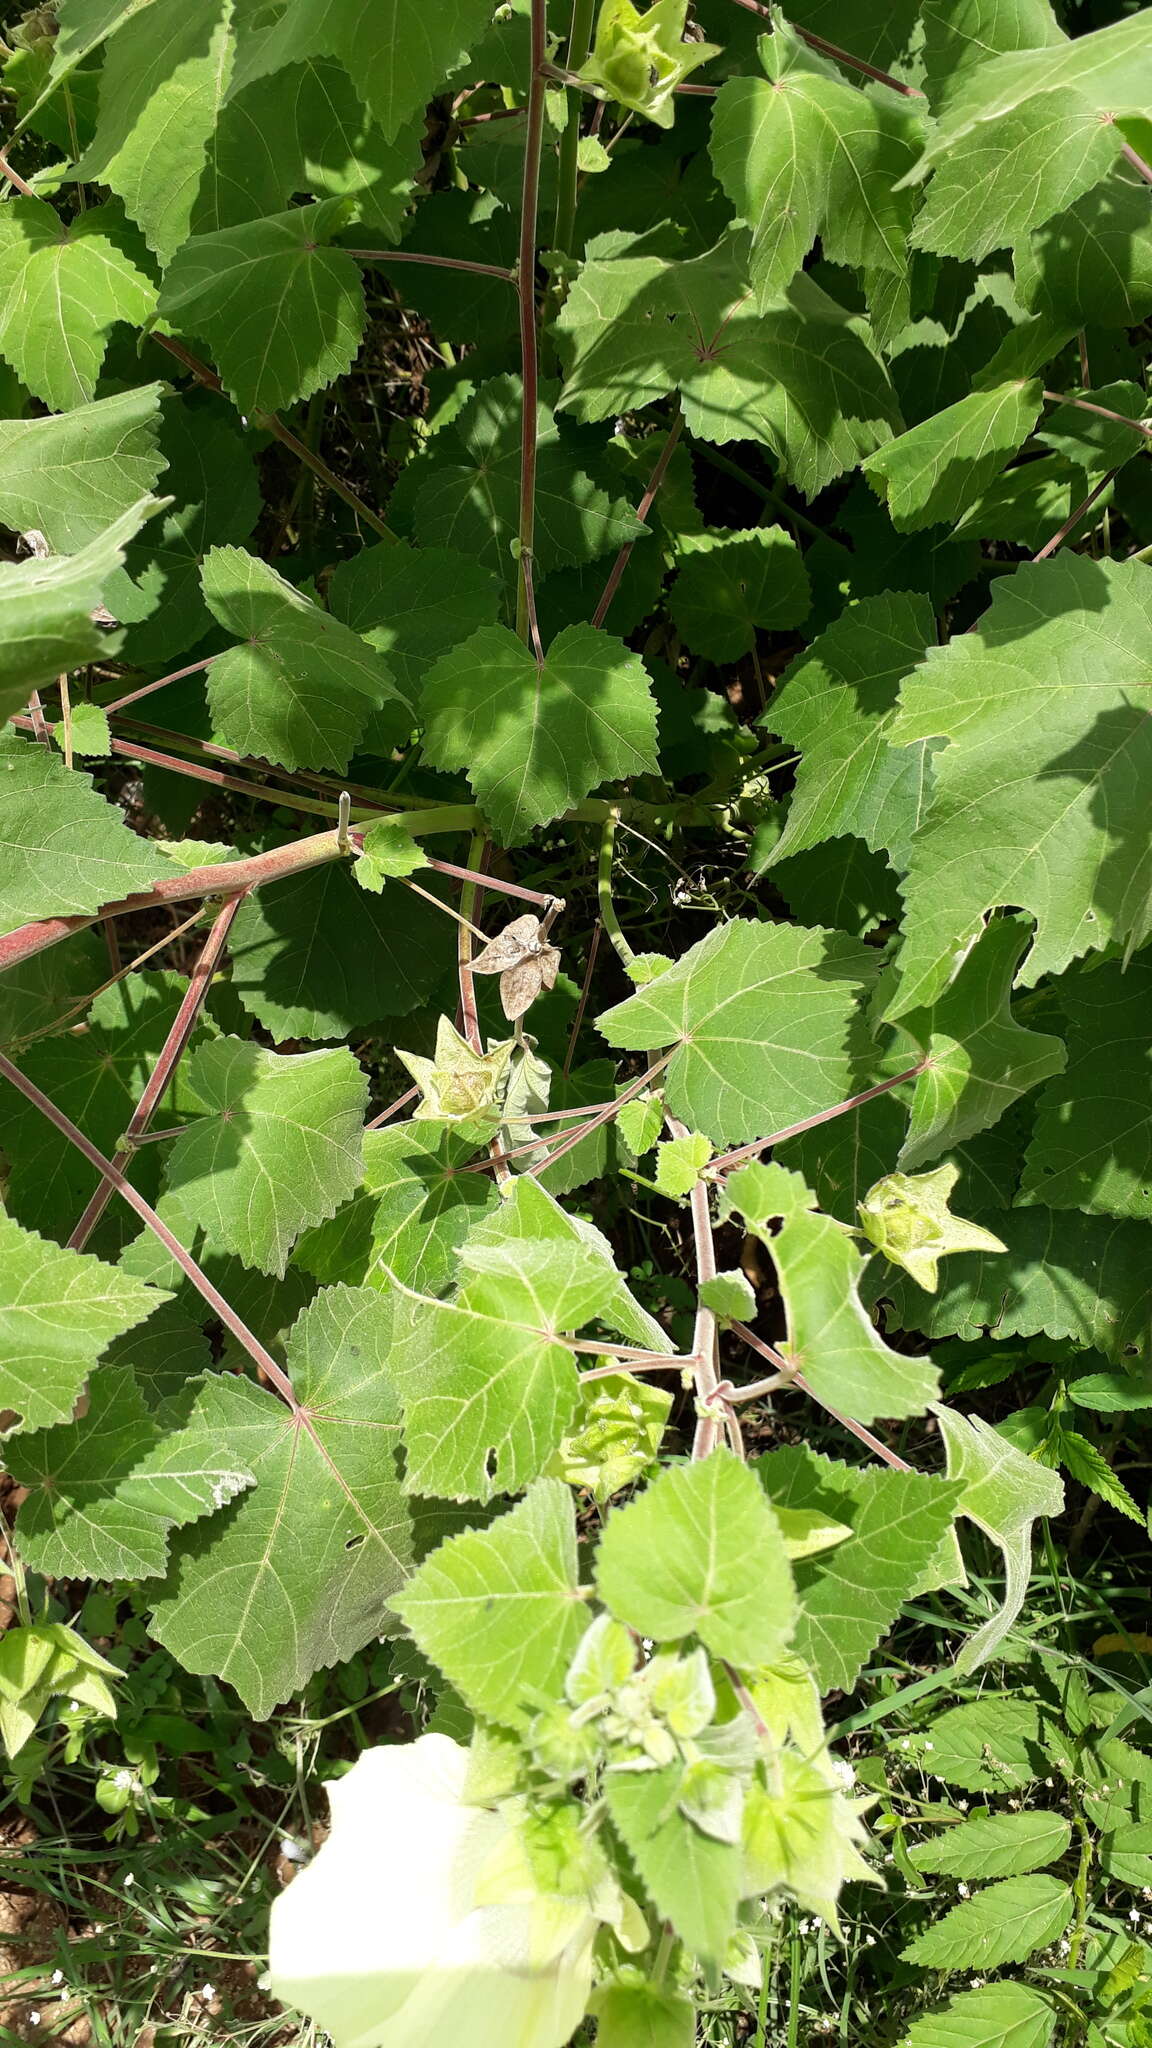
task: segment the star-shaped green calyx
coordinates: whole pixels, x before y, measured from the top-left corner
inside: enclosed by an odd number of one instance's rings
[[[509,1064],[515,1042],[511,1039],[493,1044],[485,1054],[477,1053],[446,1017],[438,1019],[435,1054],[432,1059],[396,1048],[396,1054],[420,1088],[422,1100],[414,1113],[415,1119],[462,1123],[475,1119],[498,1119],[507,1082]]]
[[[894,1173],[875,1183],[858,1207],[863,1232],[891,1262],[901,1266],[928,1292],[937,1291],[939,1259],[947,1254],[974,1250],[1004,1252],[1008,1248],[991,1231],[950,1213],[948,1202],[959,1176],[959,1167],[949,1163],[920,1176]]]
[[[592,52],[579,74],[583,81],[598,88],[620,104],[642,114],[661,127],[671,127],[674,118],[673,99],[675,88],[694,70],[718,53],[720,47],[702,42],[684,42],[688,0],[660,0],[644,13],[627,0],[602,0]]]

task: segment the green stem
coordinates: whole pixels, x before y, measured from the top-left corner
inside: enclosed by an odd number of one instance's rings
[[[612,871],[615,835],[619,818],[619,811],[612,807],[604,818],[601,834],[597,876],[597,888],[601,922],[623,964],[627,969],[636,956],[624,934],[616,913],[612,893]]]
[[[558,191],[554,240],[556,249],[565,253],[572,253],[577,201],[578,173],[578,155],[583,96],[578,89],[570,87],[566,90],[567,124],[560,141],[558,161]],[[573,0],[571,24],[566,57],[566,69],[578,72],[586,60],[591,45],[595,0]]]
[[[527,109],[517,276],[522,374],[522,418],[518,541],[519,551],[516,631],[539,655],[539,637],[535,619],[532,558],[534,540],[537,455],[538,378],[539,372],[535,279],[540,170],[542,152],[546,90],[543,69],[547,51],[546,0],[531,0],[531,71]]]
[[[829,537],[817,524],[791,506],[771,488],[752,476],[733,460],[711,445],[693,438],[692,449],[714,468],[733,479],[778,511],[782,517],[817,540],[825,540]]]

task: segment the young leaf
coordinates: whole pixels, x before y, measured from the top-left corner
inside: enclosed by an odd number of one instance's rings
[[[1070,973],[1059,985],[1058,1000],[1068,1023],[1068,1071],[1047,1086],[1040,1098],[1032,1141],[1025,1159],[1020,1201],[1147,1220],[1152,1217],[1152,1108],[1147,1097],[1149,1004],[1152,999],[1152,968],[1139,957],[1127,965],[1109,961]]]
[[[1051,1729],[1048,1718],[1037,1703],[1017,1696],[991,1695],[948,1710],[930,1725],[926,1734],[932,1745],[924,1754],[924,1761],[944,1783],[968,1792],[1014,1792],[1050,1771],[1051,1765],[1045,1745]]]
[[[92,401],[111,330],[118,320],[139,326],[147,320],[155,303],[156,288],[130,255],[116,209],[98,206],[80,214],[67,226],[42,199],[15,196],[0,211],[0,351],[27,387],[51,409],[60,411]]]
[[[1057,1474],[1025,1455],[979,1416],[963,1417],[943,1405],[933,1406],[945,1443],[948,1477],[962,1486],[959,1511],[975,1522],[1001,1550],[1005,1566],[1005,1595],[1002,1607],[965,1643],[956,1661],[961,1671],[973,1670],[993,1656],[1022,1610],[1030,1575],[1032,1523],[1040,1516],[1059,1515],[1064,1505],[1064,1488]]]
[[[865,476],[886,502],[893,526],[900,532],[954,522],[1004,468],[1038,421],[1043,405],[1040,382],[1018,379],[970,395],[895,438],[863,464]]]
[[[535,1176],[525,1174],[518,1177],[498,1205],[489,1205],[472,1232],[471,1241],[477,1247],[546,1240],[569,1248],[578,1247],[585,1265],[593,1264],[610,1274],[612,1284],[602,1316],[628,1342],[659,1352],[667,1351],[668,1336],[658,1321],[642,1307],[618,1270],[609,1240],[587,1217],[567,1212]]]
[[[929,600],[909,593],[885,594],[850,607],[788,667],[759,723],[803,752],[783,832],[768,857],[771,865],[796,852],[848,834],[862,838],[873,851],[888,851],[904,866],[910,842],[924,810],[930,778],[927,743],[919,749],[894,747],[890,742],[900,682],[917,666],[934,637],[934,625]]]
[[[744,1166],[729,1181],[726,1198],[770,1249],[788,1319],[788,1355],[818,1399],[862,1422],[921,1414],[938,1391],[938,1378],[929,1360],[891,1351],[870,1321],[857,1290],[866,1264],[847,1231],[833,1218],[815,1213],[815,1198],[800,1176],[775,1163]],[[768,1225],[782,1216],[783,1226],[775,1236]]]
[[[944,2006],[918,2019],[900,2043],[900,2048],[1048,2048],[1056,2023],[1056,2010],[1039,1989],[1007,1979],[959,1993]]]
[[[0,854],[0,930],[12,931],[31,918],[94,913],[104,904],[152,887],[157,865],[155,853],[123,823],[120,816],[79,771],[68,772],[61,758],[41,745],[11,733],[0,733],[0,790],[4,804],[4,831]]]
[[[1010,1006],[1011,983],[1030,935],[1020,919],[990,921],[951,983],[930,1008],[904,1014],[901,1025],[920,1045],[929,1064],[916,1081],[907,1135],[900,1154],[900,1166],[907,1171],[934,1159],[966,1138],[996,1123],[1017,1098],[1063,1068],[1067,1055],[1061,1039],[1027,1029],[1014,1020]]]
[[[717,1144],[745,1142],[830,1107],[851,1092],[850,1041],[859,987],[871,977],[872,963],[868,950],[839,934],[734,920],[717,927],[648,985],[598,1018],[598,1027],[610,1044],[632,1051],[676,1047],[662,1083],[671,1111]]]
[[[779,1511],[818,1510],[832,1520],[850,1524],[850,1537],[794,1565],[799,1603],[793,1649],[815,1673],[822,1691],[851,1691],[864,1664],[897,1617],[904,1601],[923,1589],[940,1545],[947,1538],[958,1503],[958,1488],[922,1473],[848,1466],[826,1459],[801,1446],[773,1451],[757,1461],[756,1472],[770,1500]]]
[[[74,177],[106,185],[118,194],[162,264],[167,264],[188,235],[206,149],[225,100],[233,61],[232,0],[183,0],[179,8],[155,7],[130,10],[132,19],[113,39],[101,69],[98,119],[95,134],[76,167]]]
[[[190,1063],[189,1082],[208,1112],[174,1141],[168,1164],[168,1183],[214,1249],[235,1253],[262,1271],[283,1276],[291,1247],[303,1229],[329,1216],[356,1191],[361,1175],[361,1139],[369,1085],[347,1048],[283,1056],[233,1037],[205,1043]]]
[[[220,1513],[174,1536],[171,1568],[154,1605],[152,1632],[189,1671],[219,1675],[236,1688],[252,1714],[261,1719],[305,1685],[314,1672],[351,1656],[387,1627],[387,1602],[411,1569],[414,1536],[398,1473],[399,1412],[386,1364],[391,1310],[376,1293],[339,1287],[322,1292],[295,1323],[286,1357],[300,1411],[241,1377],[218,1375],[205,1382],[197,1423],[228,1448],[229,1459],[255,1475],[256,1485]]]
[[[717,1656],[741,1666],[770,1663],[788,1644],[795,1618],[792,1578],[779,1527],[755,1478],[724,1449],[689,1467],[667,1469],[632,1502],[610,1514],[598,1547],[596,1571],[600,1596],[616,1616],[640,1634],[665,1643],[695,1634]]]
[[[144,1320],[169,1297],[93,1257],[63,1249],[32,1234],[6,1215],[0,1215],[0,1407],[18,1412],[25,1428],[67,1421],[92,1368],[111,1341]]]
[[[692,2048],[695,2037],[695,2011],[689,2001],[673,1993],[662,1991],[652,1984],[610,1983],[595,1995],[591,2009],[596,2015],[598,2048]]]
[[[1059,1813],[1038,1811],[991,1814],[972,1818],[937,1835],[910,1850],[910,1859],[918,1870],[942,1874],[958,1879],[991,1879],[1022,1875],[1057,1861],[1065,1852],[1071,1839],[1071,1822]]]
[[[222,547],[211,550],[201,569],[204,597],[215,619],[244,643],[217,656],[209,673],[209,701],[220,736],[239,751],[258,754],[289,768],[304,766],[344,769],[370,713],[388,700],[395,703],[403,727],[405,710],[385,662],[363,639],[314,604],[269,565],[239,548]]]
[[[1043,93],[1006,115],[992,130],[976,130],[937,161],[926,199],[915,220],[911,238],[916,247],[954,258],[978,260],[1013,243],[1073,203],[1107,177],[1119,154],[1121,138],[1113,123],[1104,123],[1088,101],[1068,88]]]
[[[1071,329],[1085,321],[1121,327],[1140,322],[1152,304],[1152,232],[1149,227],[1146,183],[1139,176],[1116,174],[1019,243],[1012,254],[1016,294],[1025,308]]]
[[[434,1660],[466,1701],[504,1726],[517,1726],[542,1696],[559,1697],[568,1665],[587,1625],[587,1612],[579,1589],[574,1510],[569,1489],[558,1479],[537,1479],[522,1502],[482,1529],[468,1530],[441,1543],[390,1603],[425,1654]]]
[[[502,844],[518,844],[535,828],[551,821],[603,782],[656,770],[656,709],[643,663],[624,644],[589,626],[570,626],[552,642],[540,664],[508,628],[493,625],[479,630],[429,670],[421,699],[426,726],[425,753],[434,766],[466,770],[476,797]]]
[[[794,541],[779,527],[761,527],[745,531],[689,537],[669,597],[672,619],[691,650],[718,664],[735,661],[755,647],[757,628],[776,629],[799,624],[809,612],[810,594],[802,557]]]
[[[1057,1941],[1072,1917],[1073,1901],[1070,1887],[1049,1875],[1034,1875],[1001,1881],[960,1902],[902,1951],[902,1959],[924,1966],[952,1970],[963,1968],[995,1968],[1005,1963],[1023,1961],[1036,1950]]]
[[[171,1529],[216,1511],[254,1482],[254,1473],[235,1464],[229,1444],[201,1419],[203,1396],[199,1396],[182,1428],[162,1431],[138,1390],[131,1368],[106,1365],[92,1377],[87,1412],[77,1421],[22,1437],[13,1448],[10,1470],[29,1494],[20,1509],[20,1552],[34,1569],[59,1576],[129,1579],[163,1574]]]
[[[150,493],[165,463],[157,444],[163,386],[155,383],[134,388],[54,416],[22,420],[0,420],[0,517],[18,531],[39,530],[54,553],[71,554],[100,539],[108,528]]]
[[[680,389],[688,431],[713,443],[752,438],[769,447],[800,490],[809,497],[891,437],[898,418],[894,395],[863,323],[854,320],[802,272],[760,313],[754,309],[739,265],[725,246],[682,263],[646,256],[588,260],[573,286],[554,331],[568,377],[559,403],[583,420],[605,419]]]
[[[1087,1487],[1116,1510],[1142,1527],[1146,1527],[1146,1512],[1139,1507],[1129,1491],[1097,1445],[1079,1433],[1057,1423],[1052,1431],[1047,1448],[1047,1456],[1063,1464],[1077,1482]]]
[[[669,1920],[691,1952],[705,1962],[722,1962],[735,1925],[742,1884],[742,1860],[739,1848],[706,1834],[683,1815],[676,1803],[684,1767],[678,1763],[649,1772],[609,1774],[604,1783],[609,1815],[661,1919]]]
[[[899,994],[887,1013],[895,1017],[931,1002],[951,978],[994,905],[1020,905],[1036,918],[1036,940],[1018,978],[1027,984],[1114,940],[1142,943],[1152,911],[1152,885],[1136,788],[1152,757],[1152,735],[1146,729],[1141,678],[1148,674],[1148,623],[1152,597],[1152,569],[1138,562],[1113,563],[1064,554],[997,580],[990,608],[974,629],[935,651],[904,685],[893,738],[900,744],[944,735],[949,743],[933,756],[934,798],[916,840],[904,893],[907,909]]]
[[[573,1353],[554,1337],[606,1313],[618,1277],[601,1263],[578,1260],[575,1247],[511,1239],[503,1243],[470,1244],[465,1248],[461,1286],[451,1303],[410,1295],[397,1304],[394,1373],[405,1411],[409,1490],[448,1499],[488,1500],[495,1494],[519,1491],[542,1471],[572,1422],[579,1388]]]
[[[1073,92],[1085,107],[1110,116],[1145,113],[1152,91],[1152,67],[1145,25],[1134,17],[1071,41],[1062,40],[1040,48],[1027,48],[996,56],[960,76],[946,96],[915,175],[922,178],[936,161],[947,156],[965,136],[982,129],[987,140],[989,123],[998,122],[1037,97],[1064,89]]]
[[[327,244],[347,220],[348,204],[343,200],[328,200],[186,240],[167,268],[157,311],[177,329],[205,339],[225,388],[243,414],[275,410],[311,395],[348,370],[359,347],[365,324],[365,302],[358,265],[348,254]]]
[[[5,720],[26,704],[31,691],[66,671],[111,653],[117,644],[91,617],[102,605],[105,587],[122,563],[132,537],[164,501],[145,496],[75,554],[28,558],[20,562],[0,564],[0,719]]]

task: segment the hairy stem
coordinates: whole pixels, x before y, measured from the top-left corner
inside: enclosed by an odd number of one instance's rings
[[[626,969],[636,956],[623,931],[616,913],[612,892],[612,872],[615,837],[619,813],[613,808],[605,819],[601,831],[597,873],[597,890],[601,924]]]
[[[683,429],[683,415],[678,413],[661,450],[644,494],[637,508],[636,517],[641,523],[645,520],[666,473]],[[591,623],[596,628],[602,627],[633,551],[636,542],[628,541],[619,549]]]
[[[112,1162],[113,1171],[121,1174],[131,1162],[135,1142],[145,1131],[170,1082],[178,1062],[188,1046],[232,926],[245,895],[241,891],[223,905],[206,940],[173,1023]],[[68,1248],[82,1251],[115,1192],[113,1181],[105,1175],[68,1240]]]

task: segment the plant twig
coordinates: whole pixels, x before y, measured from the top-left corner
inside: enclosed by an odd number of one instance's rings
[[[251,415],[254,423],[277,439],[301,461],[331,490],[350,506],[379,537],[390,544],[399,545],[399,537],[361,498],[357,492],[334,472],[318,453],[309,448],[275,413],[262,411]],[[223,394],[224,388],[219,377],[179,341],[153,330],[150,338],[178,359],[204,387]]]
[[[727,1172],[760,1154],[764,1150],[840,1116],[920,1075],[931,1063],[925,1057],[913,1067],[849,1098],[830,1108],[756,1141],[719,1156],[710,1163],[707,1170],[710,1177]]]
[[[192,1038],[206,996],[244,896],[239,892],[222,906],[209,933],[189,981],[189,985],[124,1134],[124,1138],[111,1163],[114,1172],[121,1173],[130,1165],[135,1143],[145,1131],[170,1082],[177,1065]],[[109,1176],[103,1177],[66,1244],[70,1250],[82,1251],[113,1196],[114,1184]]]
[[[570,1032],[561,1076],[566,1080],[570,1073],[573,1059],[589,998],[592,979],[603,926],[601,919],[597,917],[594,923],[585,973],[580,995]]]
[[[4,150],[0,148],[0,170],[12,185],[14,189],[24,196],[35,199],[41,198],[32,187],[11,166]]]
[[[218,659],[220,655],[214,654],[192,663],[178,670],[146,684],[116,699],[102,707],[106,715],[111,716],[124,710],[139,701],[178,681],[207,669]]]
[[[1118,464],[1107,472],[1076,508],[1053,536],[1033,558],[1033,562],[1039,562],[1048,558],[1056,552],[1097,500],[1112,483],[1124,464]]]
[[[730,1397],[734,1401],[748,1400],[785,1383],[804,1393],[886,1463],[898,1469],[912,1471],[917,1469],[888,1448],[863,1425],[838,1411],[817,1394],[795,1365],[757,1336],[743,1324],[733,1321],[728,1327],[759,1355],[777,1366],[780,1376],[770,1382],[766,1380],[754,1387],[736,1389]]]
[[[156,1236],[226,1328],[232,1333],[295,1413],[301,1412],[287,1375],[206,1276],[192,1256],[146,1200],[55,1103],[0,1052],[0,1074],[59,1130],[105,1178]]]
[[[694,1379],[698,1411],[692,1454],[694,1461],[706,1457],[715,1449],[724,1426],[725,1410],[716,1406],[720,1385],[717,1358],[718,1327],[715,1313],[698,1298],[703,1285],[716,1276],[716,1263],[709,1204],[709,1186],[698,1177],[690,1194],[690,1210],[693,1234],[698,1302],[692,1344],[692,1353],[695,1360]],[[670,1114],[666,1114],[665,1122],[674,1139],[683,1139],[690,1135],[686,1126]]]
[[[1045,389],[1042,394],[1044,399],[1053,404],[1069,406],[1098,416],[1126,427],[1144,438],[1152,438],[1152,424],[1141,420],[1136,420],[1090,401]]]
[[[683,430],[683,414],[679,412],[667,436],[636,512],[637,520],[643,524],[659,489]],[[633,551],[636,542],[628,541],[619,549],[591,622],[596,629],[602,627]]]
[[[626,970],[636,956],[623,931],[616,913],[612,892],[612,871],[615,837],[619,814],[614,808],[609,810],[602,826],[597,871],[597,893],[601,923]]]
[[[809,47],[876,81],[885,85],[907,97],[922,99],[926,96],[918,89],[842,49],[824,38],[793,23],[793,30]],[[772,9],[760,0],[735,0],[735,4],[763,18],[773,19]]]
[[[345,248],[343,252],[358,260],[387,263],[408,263],[497,278],[515,284],[517,280],[516,271],[509,267],[468,260],[401,250],[389,250]]]
[[[534,541],[537,450],[538,377],[538,346],[535,279],[539,184],[545,110],[546,0],[531,0],[531,67],[525,137],[518,264],[519,319],[522,379],[522,405],[518,540],[519,550],[516,630],[520,637],[531,645],[531,560]]]

